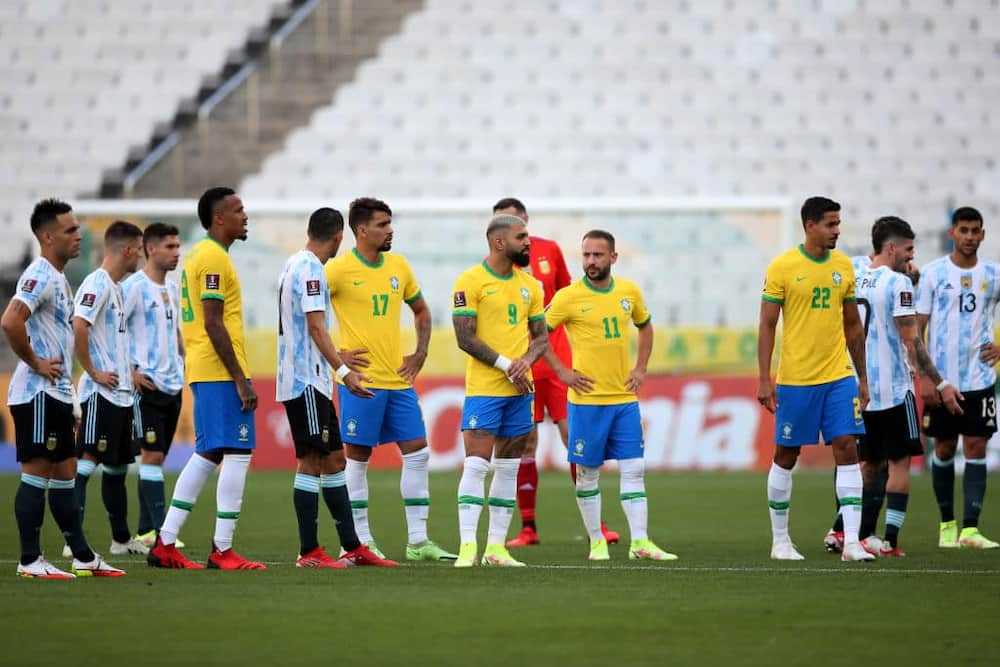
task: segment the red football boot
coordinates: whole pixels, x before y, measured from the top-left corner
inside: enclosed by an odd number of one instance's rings
[[[347,564],[337,561],[327,554],[322,546],[318,546],[306,554],[300,555],[296,561],[296,567],[303,568],[316,568],[347,569]]]
[[[392,560],[381,558],[365,545],[363,544],[357,548],[342,555],[338,561],[345,566],[365,566],[388,567],[395,567],[399,564]]]
[[[535,528],[528,526],[524,526],[518,536],[506,542],[506,547],[521,547],[525,546],[536,545],[540,543],[537,531]]]
[[[155,567],[175,569],[205,569],[205,566],[190,560],[176,548],[175,544],[164,545],[159,535],[157,535],[153,547],[149,552],[147,556],[147,562],[149,566]]]
[[[232,548],[220,552],[213,543],[213,550],[208,560],[207,565],[208,569],[233,570],[266,570],[267,568],[265,564],[248,560],[235,552]]]

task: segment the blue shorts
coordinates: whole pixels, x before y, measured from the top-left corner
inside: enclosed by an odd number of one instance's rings
[[[848,435],[865,435],[864,423],[856,378],[848,377],[824,384],[802,386],[777,384],[776,397],[777,402],[775,444],[779,446],[791,447],[818,444],[821,434],[824,442],[828,444],[838,437]]]
[[[195,451],[201,453],[226,448],[251,450],[255,448],[255,435],[254,412],[242,412],[242,404],[233,381],[218,381],[214,382],[195,382],[190,385],[194,400]]]
[[[514,437],[526,434],[534,428],[533,413],[533,394],[506,397],[468,396],[464,400],[461,425],[461,430],[485,430],[498,437]]]
[[[581,405],[570,402],[568,406],[568,452],[567,457],[569,462],[590,467],[599,467],[607,460],[620,460],[644,457],[644,441],[639,402],[632,402],[613,405]]]
[[[366,399],[355,396],[343,385],[337,386],[340,417],[341,438],[344,443],[361,446],[374,447],[384,443],[426,439],[426,430],[416,391],[411,388],[391,390],[387,389],[371,389],[374,397]]]

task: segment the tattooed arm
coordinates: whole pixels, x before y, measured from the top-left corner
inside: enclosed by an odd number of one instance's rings
[[[499,354],[487,345],[476,335],[477,319],[476,315],[453,315],[453,325],[458,345],[462,351],[489,366],[494,366]]]
[[[910,365],[913,369],[922,379],[926,378],[935,388],[942,382],[942,378],[930,357],[922,337],[918,335],[918,316],[908,315],[894,318],[898,332],[907,350]],[[963,414],[958,402],[964,398],[959,392],[957,388],[949,384],[940,393],[945,407],[954,414]]]

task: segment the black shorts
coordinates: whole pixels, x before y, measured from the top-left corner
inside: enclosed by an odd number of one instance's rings
[[[136,451],[133,447],[133,406],[124,407],[113,404],[95,391],[82,405],[82,419],[80,428],[77,434],[77,455],[82,456],[85,452],[96,458],[98,462],[108,465],[125,465],[134,462]]]
[[[26,462],[39,457],[57,463],[75,456],[74,430],[75,422],[72,405],[56,399],[41,391],[28,403],[9,406],[15,427],[16,457],[17,462]]]
[[[859,438],[859,458],[863,461],[878,462],[887,460],[896,461],[912,456],[923,456],[923,448],[920,440],[915,399],[912,392],[908,392],[903,403],[884,410],[874,411],[865,411],[863,415],[866,434]]]
[[[283,402],[288,419],[296,453],[296,458],[304,458],[309,452],[314,451],[325,455],[343,448],[338,420],[332,400],[316,390],[312,386],[308,386],[303,394],[293,399]]]
[[[147,451],[168,453],[176,431],[182,406],[182,393],[169,394],[156,390],[146,390],[135,395],[135,403],[133,408],[134,432],[138,448]]]
[[[923,431],[929,437],[952,439],[962,435],[990,438],[997,430],[995,384],[985,389],[974,391],[963,391],[964,400],[960,402],[964,415],[952,415],[943,405],[930,409],[925,408],[923,419]]]

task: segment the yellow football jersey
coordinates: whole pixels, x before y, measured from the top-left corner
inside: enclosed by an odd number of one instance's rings
[[[186,351],[185,374],[188,382],[223,381],[233,380],[215,350],[205,330],[203,300],[212,299],[223,301],[223,323],[229,334],[237,361],[245,374],[249,377],[244,340],[241,286],[237,273],[226,248],[212,238],[207,237],[196,243],[185,258],[181,279],[181,300],[182,334]]]
[[[568,396],[570,402],[582,405],[612,405],[637,401],[636,395],[626,390],[626,382],[633,365],[630,360],[630,332],[628,322],[640,327],[649,324],[651,317],[638,286],[630,280],[613,277],[609,287],[603,290],[596,288],[584,276],[556,293],[546,311],[547,325],[552,329],[564,323],[571,344],[573,369],[594,379],[593,392],[582,394],[570,388]]]
[[[403,301],[409,304],[420,298],[421,293],[409,263],[402,255],[382,252],[377,264],[371,264],[354,249],[348,253],[327,262],[325,269],[331,300],[336,316],[340,333],[337,347],[349,349],[366,348],[371,365],[362,370],[373,381],[369,386],[380,389],[402,389],[412,386],[397,374],[397,370],[402,364],[402,354],[400,320]]]
[[[855,300],[855,279],[852,265],[848,256],[838,251],[830,251],[824,260],[814,260],[801,245],[778,256],[768,265],[762,299],[782,305],[782,338],[777,383],[791,385],[814,385],[832,382],[852,375],[854,371],[848,355],[843,325],[843,302]]]
[[[485,262],[462,272],[455,284],[453,292],[453,315],[470,315],[476,317],[476,336],[498,353],[513,360],[524,355],[529,347],[528,322],[544,319],[543,296],[540,283],[532,276],[516,268],[507,276],[496,275]],[[466,369],[466,396],[517,396],[517,390],[502,371],[469,356]]]

